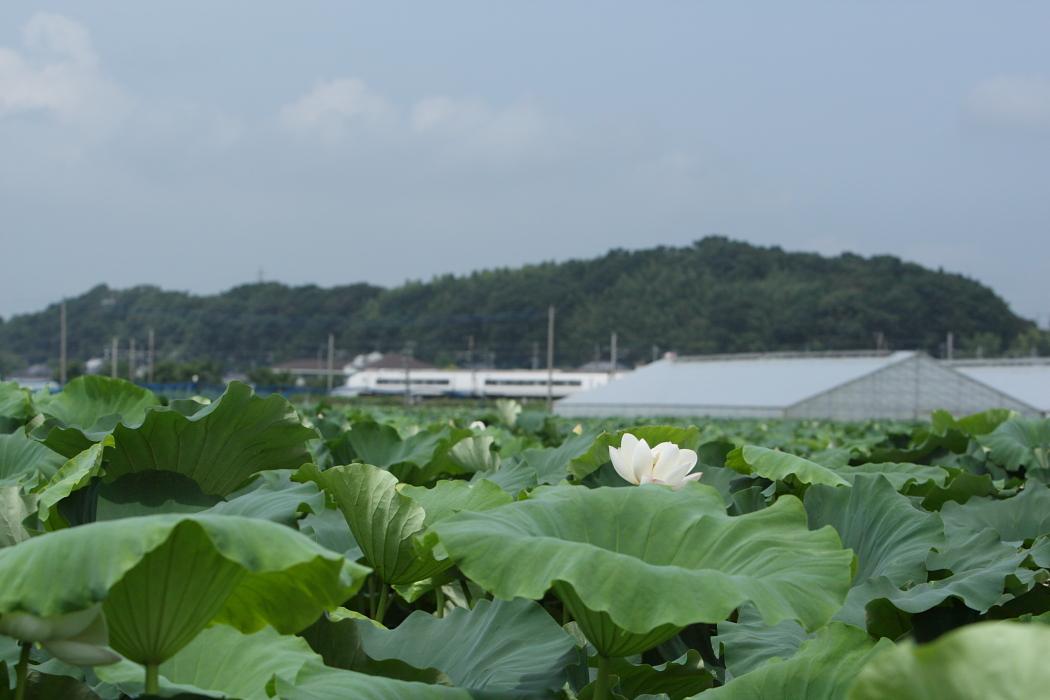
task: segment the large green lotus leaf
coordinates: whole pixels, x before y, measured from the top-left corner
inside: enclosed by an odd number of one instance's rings
[[[428,488],[401,484],[399,488],[401,492],[421,505],[425,510],[424,528],[462,511],[478,511],[487,510],[513,502],[513,498],[498,486],[490,481],[484,479],[471,483],[460,480],[443,480]]]
[[[1050,419],[1030,419],[1017,417],[1003,423],[989,434],[979,438],[980,443],[990,451],[989,456],[993,461],[1009,470],[1014,471],[1022,468],[1048,470],[1050,466]]]
[[[852,484],[857,476],[873,474],[881,475],[887,479],[897,491],[903,491],[914,484],[934,484],[938,486],[943,486],[950,475],[943,467],[906,463],[887,463],[868,463],[853,467],[846,466],[833,469],[835,473]]]
[[[971,439],[991,432],[1000,424],[1014,414],[1010,411],[1001,409],[994,409],[957,419],[950,412],[942,410],[933,412],[929,425],[920,427],[914,431],[910,447],[904,448],[878,448],[872,451],[872,462],[924,462],[932,455],[938,452],[944,452],[960,454],[966,451]]]
[[[890,648],[873,658],[861,671],[849,693],[849,700],[989,700],[1031,700],[1046,696],[1050,683],[1050,665],[1045,661],[1046,651],[1050,646],[1050,628],[1044,625],[1009,622],[983,622],[966,626],[948,633],[933,642],[918,646],[909,640]]]
[[[325,508],[316,512],[310,513],[298,521],[297,526],[300,532],[322,546],[335,552],[339,552],[352,561],[356,561],[362,557],[362,553],[341,511],[335,508]]]
[[[292,681],[276,675],[273,685],[279,700],[331,700],[344,698],[358,700],[472,700],[472,694],[464,689],[397,680],[309,663]]]
[[[958,419],[954,419],[945,411],[939,411],[934,414],[937,419],[946,416],[945,421],[951,419],[949,426],[959,430],[971,438],[991,433],[1000,425],[1016,415],[1012,410],[1001,409],[992,409],[968,415]]]
[[[157,408],[148,412],[140,425],[118,425],[114,431],[115,447],[107,457],[106,476],[111,479],[124,474],[152,470],[173,471],[189,477],[198,483],[205,493],[224,496],[234,491],[254,473],[270,469],[294,469],[310,459],[307,441],[317,438],[316,432],[304,426],[294,408],[286,399],[276,394],[263,398],[255,395],[248,385],[232,381],[224,394],[215,401],[188,417],[171,408]]]
[[[0,434],[0,485],[25,485],[32,488],[41,479],[47,480],[53,476],[66,460],[64,456],[48,448],[39,442],[26,436],[21,429],[9,434]]]
[[[949,502],[942,507],[941,512],[946,528],[978,532],[987,528],[994,530],[1004,542],[1020,545],[1024,541],[1050,533],[1050,488],[1036,481],[1028,481],[1021,492],[1008,499],[974,498],[963,504]]]
[[[1025,551],[1002,543],[995,532],[989,529],[978,533],[959,531],[949,533],[948,541],[942,551],[934,551],[927,558],[926,568],[931,571],[951,572],[945,577],[917,584],[901,590],[885,579],[875,579],[870,581],[865,592],[869,599],[885,598],[900,610],[911,614],[930,610],[950,597],[961,599],[970,609],[982,613],[1004,601],[1004,592],[1008,577],[1016,576],[1027,580],[1022,582],[1031,585],[1030,572],[1022,567],[1029,554]]]
[[[666,700],[679,700],[693,695],[711,687],[715,679],[705,667],[699,653],[690,649],[686,654],[676,660],[653,666],[645,663],[634,663],[622,658],[611,660],[610,665],[611,673],[617,677],[616,692],[625,697],[634,698],[660,698]],[[586,698],[586,690],[579,695]]]
[[[741,607],[736,622],[725,621],[718,624],[718,635],[711,641],[721,647],[721,656],[725,664],[728,679],[748,673],[773,658],[787,658],[795,654],[801,644],[811,637],[796,621],[786,620],[772,626],[766,625],[755,608],[751,604]]]
[[[293,470],[282,469],[259,472],[247,486],[229,495],[225,500],[212,507],[208,512],[265,519],[291,526],[295,524],[303,514],[320,512],[326,508],[325,495],[313,481],[297,482],[292,480]]]
[[[333,495],[368,563],[384,582],[395,585],[406,585],[432,576],[450,567],[452,562],[436,560],[431,551],[433,542],[424,543],[420,537],[428,526],[440,519],[463,510],[489,508],[508,502],[511,498],[495,485],[484,481],[472,485],[465,482],[442,481],[433,489],[402,486],[391,473],[368,464],[353,464],[333,468],[320,473],[316,478]]]
[[[163,696],[182,691],[248,700],[268,700],[267,685],[275,675],[293,680],[307,664],[321,663],[321,659],[301,637],[280,634],[268,627],[247,636],[227,625],[214,625],[201,632],[188,644],[159,667],[159,682]],[[95,672],[100,680],[117,687],[120,691],[135,696],[144,691],[144,667],[125,659],[117,664],[97,668]]]
[[[410,465],[414,467],[423,467],[429,463],[446,435],[437,431],[421,431],[403,439],[393,426],[377,423],[373,421],[362,421],[354,423],[350,431],[344,434],[343,438],[352,449],[352,456],[358,460],[381,468],[388,469],[396,465]],[[337,454],[336,459],[346,456]]]
[[[332,468],[320,473],[319,479],[326,491],[333,495],[369,565],[380,579],[388,584],[403,585],[427,578],[449,567],[451,562],[435,560],[432,552],[419,546],[417,540],[423,531],[426,514],[422,506],[398,490],[398,481],[391,473],[368,464],[353,464]]]
[[[552,586],[572,612],[589,640],[605,656],[625,656],[656,644],[690,623],[719,623],[747,600],[754,603],[768,624],[795,618],[811,629],[824,624],[840,606],[849,586],[851,553],[841,548],[838,536],[831,528],[809,531],[801,501],[785,496],[766,509],[736,518],[725,514],[722,498],[713,488],[693,484],[676,491],[662,486],[587,489],[576,485],[540,488],[532,498],[480,513],[462,513],[432,526],[442,546],[464,573],[499,598],[541,598]]]
[[[25,521],[35,513],[37,508],[35,495],[25,493],[17,486],[0,486],[0,548],[7,547],[28,539],[30,534],[25,526]]]
[[[33,405],[29,392],[15,382],[6,382],[0,381],[0,417],[12,419],[14,423],[21,424],[29,420],[34,414]]]
[[[701,440],[700,430],[695,426],[685,427],[648,425],[624,429],[613,433],[605,432],[594,439],[589,449],[580,456],[569,461],[568,472],[575,480],[580,481],[610,461],[609,447],[620,447],[624,434],[630,433],[641,440],[645,440],[651,448],[663,442],[671,442],[683,448],[696,450]]]
[[[887,583],[899,587],[927,581],[925,563],[932,549],[945,546],[943,525],[938,515],[915,508],[907,497],[899,494],[887,478],[881,475],[856,475],[851,489],[819,485],[810,486],[804,498],[811,528],[831,526],[840,534],[843,546],[852,549],[857,559],[857,569],[852,587],[842,610],[836,614],[836,619],[861,628],[865,628],[865,607]]]
[[[927,510],[938,511],[942,509],[945,504],[950,502],[963,503],[977,496],[988,496],[999,493],[990,474],[976,474],[957,468],[947,468],[948,477],[944,485],[939,485],[933,482],[913,485],[907,489],[908,495],[922,497],[922,507]]]
[[[371,626],[386,630],[383,625],[353,611],[340,608],[331,613],[327,613],[300,634],[323,659],[324,664],[331,667],[402,680],[451,685],[450,679],[435,668],[419,669],[396,659],[384,660],[374,660],[364,652],[359,632],[360,628],[356,623],[361,619]]]
[[[510,493],[515,494],[540,484],[554,484],[564,481],[568,475],[567,468],[572,461],[587,453],[593,445],[597,435],[593,432],[584,432],[579,435],[574,434],[567,438],[558,446],[549,448],[531,448],[523,450],[513,463],[504,463],[499,470],[483,473],[475,477],[488,479],[496,483]]]
[[[484,479],[496,484],[510,494],[515,495],[534,487],[539,483],[539,478],[535,469],[527,464],[519,457],[513,457],[509,459],[502,460],[500,469],[495,471],[481,472],[476,473],[471,479],[476,480]]]
[[[94,521],[101,521],[166,513],[193,513],[207,510],[223,500],[219,497],[203,493],[198,484],[190,478],[175,472],[151,470],[123,475],[110,482],[97,484]]]
[[[542,607],[531,601],[518,599],[511,601],[479,601],[473,609],[457,608],[441,619],[420,611],[413,612],[394,630],[379,629],[369,621],[359,620],[354,622],[365,654],[375,660],[398,660],[420,669],[432,668],[441,671],[456,686],[485,693],[486,697],[535,698],[551,694],[568,680],[567,669],[576,656],[575,642]]]
[[[101,472],[104,448],[112,444],[112,437],[104,436],[101,442],[91,444],[83,451],[65,462],[48,481],[38,486],[35,490],[38,500],[38,513],[41,520],[49,523],[50,527],[58,527],[62,524],[54,509],[57,504],[75,491],[85,486]]]
[[[0,551],[0,577],[6,584],[0,591],[0,614],[17,610],[45,616],[74,612],[103,601],[112,648],[137,663],[159,663],[171,657],[211,621],[226,622],[247,633],[271,624],[281,632],[295,632],[311,623],[322,610],[336,607],[358,588],[368,570],[316,544],[290,528],[262,520],[232,516],[174,514],[123,519],[80,526],[34,538]]]
[[[817,632],[814,638],[803,643],[796,654],[788,658],[771,660],[718,688],[714,688],[694,697],[698,700],[769,700],[774,698],[806,700],[842,700],[859,672],[870,659],[893,645],[891,641],[883,639],[876,643],[863,631],[850,626],[834,622]]]
[[[126,381],[97,375],[86,375],[73,380],[66,385],[62,392],[50,398],[39,407],[48,420],[34,430],[34,436],[45,441],[48,446],[67,457],[71,457],[87,448],[93,442],[98,442],[120,424],[136,425],[141,423],[148,411],[159,404],[157,397],[151,392]]]
[[[803,484],[823,484],[833,486],[847,486],[849,482],[833,470],[811,461],[788,453],[754,445],[746,445],[733,450],[726,458],[726,466],[744,474],[752,474],[776,481],[792,477]]]

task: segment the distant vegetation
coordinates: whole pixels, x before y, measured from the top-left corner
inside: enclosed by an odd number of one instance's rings
[[[711,236],[684,248],[662,247],[636,251],[614,250],[599,258],[443,276],[390,289],[360,283],[330,288],[263,283],[243,285],[215,296],[199,296],[144,286],[119,291],[100,286],[68,301],[70,358],[82,361],[102,354],[113,336],[121,337],[121,353],[132,335],[142,349],[149,327],[156,331],[158,360],[208,362],[241,371],[297,357],[316,357],[332,331],[343,356],[372,350],[401,351],[409,342],[416,356],[440,364],[493,361],[500,366],[527,366],[537,357],[544,359],[547,305],[557,306],[557,363],[568,365],[608,356],[609,334],[619,332],[619,358],[634,364],[671,349],[682,353],[874,348],[879,334],[887,348],[917,348],[940,355],[947,331],[953,331],[960,353],[1049,352],[1050,342],[1031,322],[1015,315],[991,289],[960,275],[929,269],[888,256],[866,258],[848,253],[834,258],[759,247]],[[53,362],[58,348],[58,304],[0,323],[0,372],[22,362]]]

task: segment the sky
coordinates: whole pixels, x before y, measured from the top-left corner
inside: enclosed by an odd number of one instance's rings
[[[29,312],[103,282],[119,288],[144,283],[208,294],[260,279],[327,286],[362,281],[388,285],[450,272],[601,255],[609,249],[687,244],[710,233],[791,250],[888,254],[967,275],[993,287],[1021,314],[1047,324],[1050,314],[1050,4],[1045,1],[709,1],[353,2],[55,1],[4,0],[0,10],[0,316]]]

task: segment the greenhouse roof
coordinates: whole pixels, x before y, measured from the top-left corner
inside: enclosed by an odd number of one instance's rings
[[[623,405],[722,407],[786,407],[915,356],[913,351],[880,353],[825,353],[718,355],[665,359],[650,364],[604,386],[572,395],[557,403],[566,406]]]
[[[1039,360],[994,360],[950,363],[954,369],[973,379],[1021,401],[1043,412],[1050,412],[1050,360],[1045,359]]]

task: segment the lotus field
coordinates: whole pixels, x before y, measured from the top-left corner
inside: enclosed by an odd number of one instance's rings
[[[0,384],[0,698],[114,699],[128,697],[335,699],[669,698],[838,700],[1047,697],[1050,689],[1050,487],[1050,423],[995,411],[959,418],[937,412],[924,424],[728,421],[638,425],[560,419],[507,401],[482,409],[367,410],[327,405],[300,407],[233,382],[217,400],[166,400],[128,382],[83,376],[55,395],[31,395],[12,384]]]

